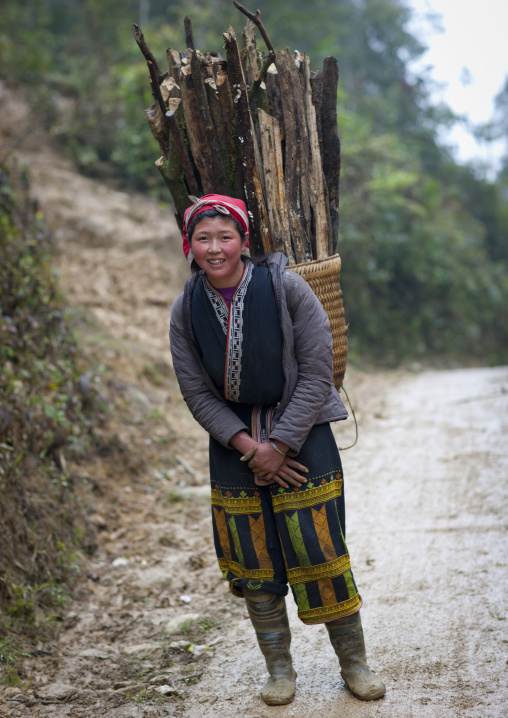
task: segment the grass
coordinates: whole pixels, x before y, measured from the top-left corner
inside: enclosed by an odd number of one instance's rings
[[[185,621],[180,624],[179,631],[188,638],[194,636],[202,636],[209,631],[220,627],[220,624],[214,618],[205,618],[197,620],[191,620]]]

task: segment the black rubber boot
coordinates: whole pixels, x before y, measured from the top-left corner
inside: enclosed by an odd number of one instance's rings
[[[244,589],[244,596],[251,621],[255,630],[258,642],[265,659],[267,668],[270,676],[265,686],[261,689],[260,694],[264,702],[269,705],[284,705],[289,703],[294,699],[296,673],[293,668],[290,650],[291,635],[286,610],[285,597],[275,594]]]
[[[354,614],[325,624],[330,636],[331,643],[339,659],[341,670],[341,674],[351,692],[358,698],[366,701],[380,698],[385,694],[386,689],[383,683],[371,670],[367,664],[363,631],[359,612]]]

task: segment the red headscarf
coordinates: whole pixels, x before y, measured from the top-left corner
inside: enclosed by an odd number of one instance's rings
[[[188,229],[191,222],[197,214],[208,209],[215,209],[222,214],[231,216],[239,222],[246,234],[249,232],[249,219],[245,203],[242,200],[226,196],[215,194],[203,195],[195,204],[185,210],[184,214],[183,231],[183,251],[187,259],[189,257],[190,245],[187,236]],[[250,246],[247,240],[246,247]]]

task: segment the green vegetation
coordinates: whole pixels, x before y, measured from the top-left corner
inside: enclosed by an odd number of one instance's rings
[[[216,629],[221,625],[214,618],[202,618],[198,620],[192,619],[184,621],[180,625],[179,630],[184,636],[197,638],[214,629]]]
[[[460,362],[493,363],[505,361],[508,338],[507,308],[508,304],[508,158],[496,182],[485,181],[481,168],[458,166],[438,140],[438,129],[455,121],[449,109],[430,102],[427,77],[413,75],[411,65],[424,48],[406,28],[411,13],[401,0],[317,0],[313,3],[257,0],[273,45],[307,51],[316,70],[326,54],[338,57],[340,75],[338,104],[343,155],[341,189],[341,225],[339,249],[343,259],[343,284],[352,355],[387,364],[418,358],[446,357]],[[222,51],[222,33],[231,22],[239,35],[245,19],[228,0],[165,3],[153,0],[102,3],[97,0],[68,3],[58,0],[33,0],[28,4],[5,0],[0,40],[0,74],[10,82],[28,89],[37,123],[47,128],[83,172],[143,190],[169,202],[169,196],[153,163],[159,152],[142,113],[152,102],[145,63],[131,35],[131,22],[139,23],[162,68],[167,47],[184,49],[183,15],[190,14],[198,48]],[[506,90],[499,95],[497,117],[483,131],[483,137],[506,136]],[[64,407],[51,407],[56,424]]]
[[[88,414],[93,401],[93,391],[84,396],[79,391],[80,370],[68,312],[58,292],[52,267],[51,238],[28,194],[25,175],[0,167],[0,340],[2,367],[0,382],[0,666],[5,671],[5,681],[12,686],[22,649],[22,635],[43,640],[52,634],[66,599],[67,588],[80,569],[80,553],[94,548],[94,535],[85,516],[88,485],[70,478],[66,461],[84,454],[91,442],[91,423]]]

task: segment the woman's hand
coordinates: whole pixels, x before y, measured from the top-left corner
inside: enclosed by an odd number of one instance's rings
[[[285,488],[289,488],[288,483],[298,488],[307,482],[307,478],[299,473],[298,472],[308,473],[308,469],[303,465],[297,462],[293,459],[286,456],[282,464],[277,473],[273,478],[278,483]]]
[[[308,469],[304,466],[288,456],[283,456],[278,452],[268,443],[263,443],[251,448],[242,458],[241,461],[249,461],[249,466],[255,475],[255,484],[259,486],[267,486],[276,483],[288,489],[290,484],[298,488],[308,480],[298,472],[308,473]],[[278,463],[278,468],[274,468]]]
[[[262,443],[258,443],[256,447],[252,447],[247,453],[242,456],[241,461],[249,461],[248,466],[253,472],[262,476],[271,475],[275,474],[283,463],[286,457],[274,449],[268,441]]]

